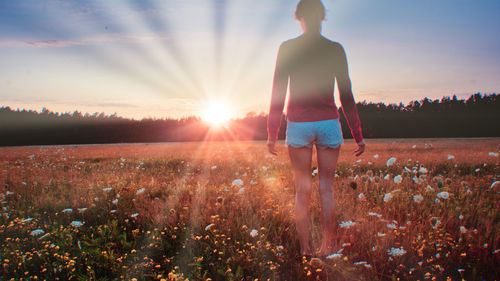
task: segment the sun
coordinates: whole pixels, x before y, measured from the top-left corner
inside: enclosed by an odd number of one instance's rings
[[[226,103],[218,102],[210,102],[207,106],[202,116],[201,117],[204,121],[212,125],[212,126],[216,126],[221,125],[230,119],[230,115],[229,108]]]

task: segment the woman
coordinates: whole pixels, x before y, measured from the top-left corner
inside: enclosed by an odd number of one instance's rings
[[[303,34],[296,38],[283,42],[279,49],[274,77],[270,110],[268,120],[268,151],[277,156],[275,145],[278,136],[288,84],[290,81],[290,94],[287,109],[287,121],[286,142],[294,173],[296,191],[295,214],[296,227],[301,249],[301,255],[311,256],[312,252],[309,243],[309,206],[311,190],[311,174],[312,146],[316,145],[319,176],[319,190],[322,209],[321,214],[322,242],[318,255],[325,256],[333,252],[333,238],[336,227],[334,212],[333,182],[339,153],[343,140],[338,111],[334,101],[334,79],[337,80],[342,108],[358,147],[354,152],[356,156],[361,155],[365,149],[358,113],[351,89],[345,52],[340,44],[329,40],[321,35],[321,24],[325,16],[325,8],[320,0],[301,0],[297,5],[295,16],[300,23]]]

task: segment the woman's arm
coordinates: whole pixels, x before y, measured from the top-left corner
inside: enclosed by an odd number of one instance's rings
[[[268,142],[274,143],[277,139],[279,130],[281,126],[281,122],[287,90],[289,74],[287,69],[285,65],[286,64],[285,59],[286,57],[284,44],[281,44],[278,53],[274,75],[270,108],[269,112],[267,125],[268,135]]]
[[[348,72],[348,68],[346,55],[344,49],[339,44],[339,49],[337,57],[338,61],[337,62],[339,66],[338,71],[336,77],[339,90],[340,98],[343,112],[346,118],[352,134],[355,140],[358,145],[364,145],[364,140],[362,134],[360,121],[355,101],[353,95],[351,87],[351,83]]]

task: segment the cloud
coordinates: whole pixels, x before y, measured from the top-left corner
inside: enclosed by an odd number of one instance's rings
[[[168,36],[162,35],[141,35],[131,34],[115,33],[113,34],[107,34],[98,36],[82,38],[74,40],[43,40],[21,39],[0,39],[0,47],[58,47],[79,46],[93,45],[113,42],[136,43],[152,41],[159,41],[168,40]]]

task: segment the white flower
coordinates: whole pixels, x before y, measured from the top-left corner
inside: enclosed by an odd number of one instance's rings
[[[382,215],[375,212],[368,212],[368,215],[373,216],[377,216],[379,218],[383,217],[382,216]]]
[[[99,198],[97,197],[94,198],[95,201],[99,201]]]
[[[427,189],[431,190],[429,191],[434,191],[434,189],[429,185],[427,185]]]
[[[395,176],[393,180],[394,182],[394,183],[398,184],[402,182],[402,176],[400,175],[396,175],[398,176]]]
[[[12,192],[7,190],[6,195],[12,195],[16,193],[14,192]]]
[[[83,226],[83,223],[80,221],[72,221],[71,224],[73,227],[79,227]]]
[[[256,237],[258,234],[258,230],[254,229],[252,229],[250,233],[251,238],[252,237]]]
[[[397,229],[397,226],[396,225],[392,223],[393,224],[387,224],[386,226],[391,229]]]
[[[489,188],[492,189],[497,186],[500,186],[500,181],[496,181],[492,183]]]
[[[342,254],[336,253],[332,253],[334,254],[331,254],[327,256],[326,255],[326,259],[338,259],[342,257]]]
[[[363,198],[364,200],[364,194],[362,193],[361,192],[358,196],[358,198],[362,200]]]
[[[236,186],[240,186],[243,185],[243,181],[240,179],[235,179],[234,181],[233,179],[232,185]]]
[[[387,235],[384,233],[378,233],[377,236],[379,237],[383,237]]]
[[[37,230],[33,230],[31,233],[32,236],[36,236],[40,235],[44,233],[44,230],[40,229],[35,229]]]
[[[423,196],[419,194],[418,195],[414,195],[413,197],[413,201],[417,203],[419,203],[423,200]]]
[[[312,172],[312,176],[314,176],[318,174],[318,168],[314,168]]]
[[[253,180],[251,180],[250,184],[253,185],[259,184],[258,183],[258,182]]]
[[[376,159],[380,157],[379,156],[378,154],[374,154],[376,155],[372,155],[374,156],[372,157]]]
[[[386,202],[387,202],[393,197],[391,193],[389,192],[390,193],[386,193],[384,196],[383,201]]]
[[[343,221],[338,225],[342,228],[350,228],[350,227],[355,225],[356,223],[350,220],[348,221]]]
[[[212,223],[208,225],[205,227],[205,230],[207,231],[215,224]]]
[[[135,213],[130,216],[133,218],[134,218],[138,216],[139,214],[140,213]]]
[[[419,168],[418,172],[422,174],[424,174],[428,173],[428,170],[424,167],[423,166]]]
[[[69,208],[65,209],[61,212],[68,213],[74,212],[73,211],[73,209]]]
[[[396,162],[396,158],[394,157],[392,157],[388,159],[386,163],[387,167],[391,166],[392,165]]]
[[[284,246],[280,245],[279,244],[276,248],[277,251],[283,251],[284,250]]]
[[[118,200],[120,199],[117,198],[113,200],[112,199],[112,203],[116,205],[117,203],[118,205]]]
[[[22,220],[23,224],[24,222],[28,222],[34,219],[30,217],[28,218]]]
[[[445,191],[442,191],[438,193],[437,196],[439,198],[444,199],[448,199],[449,197],[449,193]]]
[[[217,168],[218,167],[215,165],[210,168],[213,170]]]
[[[464,217],[461,213],[458,217],[461,221]]]
[[[359,159],[354,162],[359,163],[361,162],[361,159]]]
[[[464,226],[460,226],[460,232],[462,233],[466,233],[467,231],[467,230]]]
[[[392,247],[389,251],[388,249],[388,254],[392,256],[400,256],[406,254],[406,250],[405,250],[402,248],[396,248]]]
[[[447,158],[449,160],[454,159],[454,156],[452,155],[448,155]]]
[[[140,188],[142,189],[137,190],[136,195],[139,195],[145,192],[145,188]]]
[[[119,210],[114,209],[109,211],[111,212],[109,213],[114,213],[118,211]]]
[[[108,188],[103,188],[103,191],[106,192],[113,190],[112,189],[112,187],[106,187]]]
[[[244,189],[246,188],[242,187],[238,190],[237,194],[241,194],[246,190]]]
[[[498,157],[499,154],[494,152],[489,152],[488,155],[491,156]]]
[[[387,174],[384,176],[384,180],[389,180],[390,177],[389,174]]]
[[[88,209],[86,208],[78,208],[79,213],[82,213],[86,211]]]
[[[416,145],[414,145],[413,144],[412,149],[415,149],[416,147]]]

